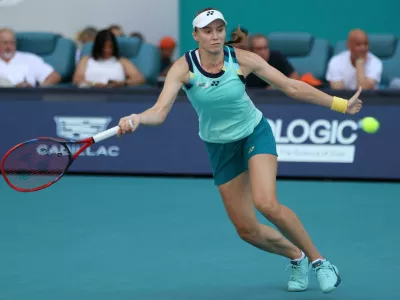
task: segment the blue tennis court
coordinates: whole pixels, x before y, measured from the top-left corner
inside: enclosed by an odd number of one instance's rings
[[[398,213],[400,209],[400,184],[388,183],[352,183],[344,182],[278,181],[278,194],[280,202],[293,208],[302,220],[321,252],[339,267],[343,282],[339,289],[325,296],[320,292],[315,275],[311,273],[309,290],[301,293],[289,293],[285,291],[289,270],[285,272],[288,260],[265,253],[242,242],[227,217],[217,191],[210,179],[67,176],[61,182],[41,192],[26,194],[14,192],[2,180],[0,186],[1,204],[0,211],[0,299],[14,300],[129,299],[160,299],[167,300],[210,299],[214,300],[235,299],[305,299],[377,299],[382,296],[386,299],[398,299],[399,294],[395,284],[399,267],[397,250],[400,245]]]

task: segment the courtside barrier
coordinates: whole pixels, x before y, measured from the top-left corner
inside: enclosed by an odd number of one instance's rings
[[[294,101],[277,91],[248,91],[257,107],[264,113],[271,125],[278,145],[279,161],[278,176],[291,177],[348,178],[359,179],[400,179],[399,136],[400,102],[400,93],[390,92],[363,92],[364,108],[362,113],[356,116],[347,116],[333,112],[328,109]],[[12,146],[21,141],[38,136],[48,136],[72,139],[78,139],[88,137],[117,124],[121,117],[134,112],[140,112],[150,107],[157,99],[159,90],[136,89],[128,90],[91,90],[54,88],[22,90],[4,89],[0,91],[0,128],[2,128],[0,148],[1,157]],[[198,135],[198,123],[196,114],[184,94],[179,95],[171,112],[163,126],[157,127],[142,127],[133,135],[110,139],[85,151],[78,163],[74,164],[70,171],[80,173],[203,175],[210,175],[211,171],[205,147]],[[380,123],[380,130],[374,134],[368,134],[359,127],[359,120],[366,116],[374,116]],[[58,149],[49,149],[44,146],[36,149],[44,154]],[[349,92],[338,96],[348,97],[353,93]]]

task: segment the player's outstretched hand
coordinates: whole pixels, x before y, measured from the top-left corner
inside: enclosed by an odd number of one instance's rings
[[[346,114],[354,115],[360,111],[362,107],[362,101],[359,99],[358,98],[362,90],[362,89],[360,86],[359,88],[352,98],[349,100],[348,105],[346,112]]]
[[[121,118],[119,124],[118,123],[119,129],[117,136],[119,136],[123,134],[134,132],[138,127],[140,123],[140,118],[138,115],[134,114],[132,114],[132,115]]]

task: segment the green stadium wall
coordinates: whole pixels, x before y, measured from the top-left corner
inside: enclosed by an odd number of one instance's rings
[[[400,10],[400,0],[352,0],[318,1],[314,0],[300,1],[296,0],[272,1],[259,0],[245,1],[220,0],[216,1],[205,0],[201,1],[180,0],[179,11],[179,37],[180,43],[179,47],[181,56],[184,52],[197,47],[192,37],[192,21],[197,11],[207,7],[214,7],[222,11],[228,23],[228,33],[239,24],[245,27],[252,33],[257,32],[267,34],[274,31],[308,32],[319,38],[325,38],[333,44],[337,41],[346,39],[348,32],[354,28],[360,28],[369,33],[391,33],[400,37],[400,28],[398,18],[398,14]]]

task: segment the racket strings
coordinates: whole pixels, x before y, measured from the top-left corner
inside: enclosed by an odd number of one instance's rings
[[[55,180],[64,173],[70,162],[70,152],[63,144],[50,140],[37,140],[37,141],[24,144],[10,152],[4,161],[3,171],[5,176],[11,184],[20,189],[34,189],[47,184]]]

